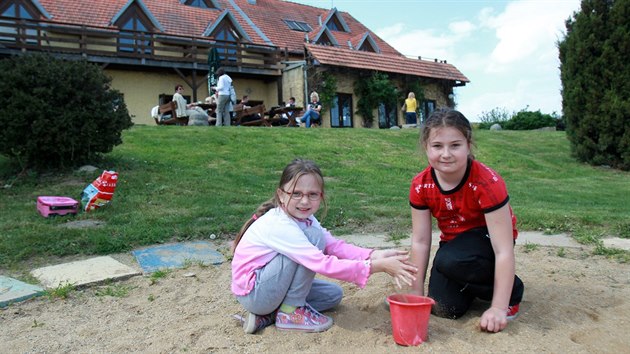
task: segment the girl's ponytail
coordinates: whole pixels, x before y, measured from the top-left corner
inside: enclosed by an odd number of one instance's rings
[[[233,243],[231,250],[233,254],[235,250],[242,237],[246,231],[256,219],[277,206],[276,198],[272,198],[260,205],[252,216],[245,223],[240,230]]]

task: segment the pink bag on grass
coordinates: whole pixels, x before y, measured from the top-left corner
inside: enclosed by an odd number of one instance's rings
[[[104,171],[98,178],[85,188],[81,195],[82,208],[87,212],[106,205],[111,201],[115,190],[118,178],[118,173],[114,171]]]

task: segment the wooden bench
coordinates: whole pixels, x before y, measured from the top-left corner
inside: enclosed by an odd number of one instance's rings
[[[265,116],[265,105],[258,105],[253,107],[247,108],[243,108],[243,104],[238,104],[234,106],[234,110],[235,116],[233,122],[235,125],[248,126],[266,126],[270,128],[271,124]],[[248,116],[258,114],[260,118],[255,120],[249,121],[242,121],[242,119]]]
[[[269,118],[269,122],[274,126],[281,126],[296,127],[297,125],[296,118],[300,116],[303,110],[303,107],[281,107],[277,106],[272,108],[267,114]],[[283,119],[283,114],[286,114],[287,120]]]
[[[157,125],[188,125],[188,117],[177,117],[176,110],[178,104],[174,101],[170,101],[170,102],[163,104],[159,106],[159,114],[160,118],[154,118]],[[170,115],[170,118],[162,119],[163,115]]]

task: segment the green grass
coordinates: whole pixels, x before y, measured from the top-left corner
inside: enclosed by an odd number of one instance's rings
[[[16,171],[5,158],[0,157],[0,195],[0,268],[12,268],[55,256],[104,254],[129,251],[137,247],[175,241],[209,239],[214,234],[217,242],[233,238],[258,205],[272,195],[284,166],[292,159],[299,156],[315,160],[325,173],[328,215],[318,214],[324,225],[336,235],[359,232],[383,232],[394,238],[410,233],[411,223],[407,197],[411,178],[426,166],[426,157],[419,147],[417,130],[335,129],[165,127],[137,126],[123,133],[124,142],[97,164],[99,171],[87,175],[72,171],[44,174],[30,173],[16,177]],[[520,229],[571,233],[581,242],[596,244],[604,236],[630,237],[629,173],[581,164],[571,159],[567,140],[564,132],[514,131],[475,131],[476,157],[496,170],[505,178]],[[36,197],[42,195],[70,196],[78,199],[81,192],[104,168],[119,172],[119,182],[111,204],[95,211],[74,216],[43,218],[36,212]],[[100,221],[101,226],[89,228],[67,228],[65,223],[78,220]]]

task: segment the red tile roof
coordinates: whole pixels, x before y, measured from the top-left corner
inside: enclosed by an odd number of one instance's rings
[[[323,65],[339,66],[360,69],[375,70],[384,72],[405,74],[426,77],[464,82],[464,83],[471,82],[462,73],[451,64],[414,59],[407,58],[401,55],[381,54],[312,44],[307,44],[306,47],[313,57]]]
[[[289,29],[284,20],[292,20],[306,23],[314,30],[308,33],[308,37],[312,40],[325,24],[320,24],[335,10],[314,7],[281,0],[257,0],[254,5],[247,0],[216,0],[222,9],[204,9],[182,4],[179,0],[101,0],[88,2],[73,0],[38,0],[51,17],[51,21],[74,24],[114,28],[111,21],[130,2],[141,2],[150,12],[149,16],[155,19],[166,34],[201,37],[206,29],[214,24],[224,11],[228,10],[253,42],[257,44],[276,46],[298,55],[304,52],[306,33]],[[337,15],[341,16],[351,32],[331,31],[340,47],[325,47],[308,44],[308,48],[317,59],[324,64],[400,73],[469,82],[453,65],[408,59],[349,14],[338,10]],[[355,48],[365,33],[369,33],[382,53],[371,53],[347,49],[349,40]]]

